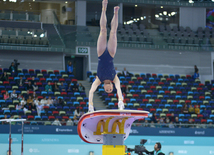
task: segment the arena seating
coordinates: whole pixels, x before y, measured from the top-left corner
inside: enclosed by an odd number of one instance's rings
[[[45,33],[46,33],[44,30],[38,29],[16,28],[4,27],[0,27],[0,44],[20,45],[31,46],[47,46],[49,45],[47,37],[45,37]]]
[[[50,125],[51,123],[47,121],[54,121],[57,117],[59,120],[63,119],[68,120],[69,117],[73,119],[74,115],[74,110],[77,108],[86,112],[88,111],[87,103],[88,105],[88,99],[85,92],[71,92],[73,91],[63,92],[58,91],[52,92],[46,92],[45,89],[47,82],[51,82],[52,86],[56,81],[59,86],[60,82],[64,82],[64,85],[68,86],[71,82],[71,85],[78,82],[74,77],[74,75],[69,75],[63,70],[55,70],[25,69],[19,69],[16,77],[10,74],[7,68],[0,68],[0,77],[3,72],[7,72],[9,81],[0,81],[0,93],[1,91],[0,100],[0,119],[4,118],[5,114],[9,119],[13,115],[15,119],[19,118],[19,114],[22,118],[25,118],[32,122],[25,122],[28,124],[34,124],[32,125],[39,124]],[[15,89],[17,94],[25,95],[27,92],[24,86],[17,86],[16,81],[21,77],[19,76],[23,76],[23,79],[26,80],[31,81],[34,76],[36,82],[39,87],[39,90],[35,92],[39,99],[40,100],[44,98],[44,97],[48,98],[50,95],[53,100],[56,96],[64,100],[64,106],[44,106],[40,116],[39,117],[36,111],[26,111],[24,114],[23,110],[16,110],[16,105],[19,104],[19,100],[3,100],[3,95],[7,90],[9,94]],[[33,91],[29,91],[29,94],[33,95]],[[43,120],[45,122],[39,122]]]
[[[144,110],[149,111],[152,113],[156,113],[157,117],[170,117],[173,112],[175,117],[179,117],[179,121],[183,123],[187,123],[189,119],[193,119],[194,123],[205,123],[213,122],[214,118],[214,110],[212,110],[214,107],[213,94],[214,96],[214,81],[206,81],[205,85],[201,83],[199,79],[194,80],[191,75],[169,75],[144,73],[138,74],[134,74],[134,76],[124,77],[119,73],[118,75],[121,81],[122,89],[128,89],[128,93],[124,94],[124,101],[126,109]],[[99,95],[103,100],[103,101],[109,109],[117,109],[118,100],[117,97],[116,90],[108,94],[104,92],[103,85],[100,85],[97,91]],[[199,105],[201,114],[182,114],[182,109],[185,103],[189,107],[190,104],[195,107]],[[87,72],[90,82],[92,82],[96,74],[96,73]],[[151,119],[146,118],[150,123]]]

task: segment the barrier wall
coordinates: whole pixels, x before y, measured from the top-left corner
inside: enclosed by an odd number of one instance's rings
[[[153,147],[157,141],[161,142],[162,146],[162,151],[167,155],[171,152],[174,152],[174,155],[178,155],[182,154],[189,155],[207,155],[214,154],[214,136],[212,135],[208,136],[208,133],[212,133],[212,129],[181,129],[149,128],[145,128],[133,127],[129,137],[124,143],[130,148],[134,148],[134,145],[138,145],[140,143],[140,139],[146,139],[148,140],[145,146],[148,150],[153,150]],[[88,144],[82,141],[77,134],[76,127],[71,127],[43,126],[25,126],[24,133],[24,155],[61,155],[89,155],[89,151],[93,151],[95,155],[102,155],[102,145]],[[21,126],[12,126],[13,131],[12,137],[13,141],[12,145],[12,149],[13,155],[21,155]],[[8,126],[2,125],[0,128],[0,155],[6,155],[9,146],[8,138],[9,136],[8,131]],[[177,134],[179,129],[184,136]],[[187,134],[194,132],[194,134],[187,136]]]

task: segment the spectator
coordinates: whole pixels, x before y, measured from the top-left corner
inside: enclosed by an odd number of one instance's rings
[[[166,117],[165,121],[168,125],[170,122],[170,121],[169,117]]]
[[[24,85],[22,86],[27,87],[29,81],[28,80],[27,78],[24,82]]]
[[[36,91],[35,93],[34,91],[32,96],[33,100],[37,97]]]
[[[130,74],[126,69],[125,67],[123,71],[122,70],[122,75],[125,76],[125,77],[130,75]]]
[[[214,127],[213,122],[209,122],[208,127],[209,128],[213,128]]]
[[[29,107],[28,109],[32,111],[36,111],[37,109],[35,104],[34,103],[33,101],[32,103]]]
[[[75,120],[73,121],[75,126],[77,126],[78,122],[77,117],[75,115],[73,119]]]
[[[19,104],[16,105],[16,110],[22,110],[24,108],[23,104],[22,106],[20,101]]]
[[[13,90],[13,91],[10,96],[10,97],[12,100],[17,99],[17,97],[16,90]]]
[[[0,80],[1,81],[8,81],[8,77],[7,72],[5,72],[1,75]]]
[[[80,117],[80,112],[78,107],[76,110],[75,108],[74,115],[75,116],[78,118]]]
[[[23,106],[26,105],[26,101],[24,96],[21,101],[21,105]]]
[[[41,104],[44,106],[50,106],[47,104],[47,100],[45,96],[41,101]]]
[[[149,127],[148,119],[147,121],[146,119],[143,125],[145,127]]]
[[[17,85],[19,86],[23,86],[24,85],[24,81],[22,76],[21,75],[19,80],[17,80]]]
[[[195,110],[195,114],[200,114],[200,110],[198,105],[196,105]]]
[[[58,88],[57,82],[55,82],[53,88],[54,93],[55,91],[59,91],[59,86]]]
[[[73,126],[74,124],[72,120],[70,119],[72,118],[69,118],[66,124],[68,126]]]
[[[58,105],[59,101],[58,102],[58,97],[56,95],[55,98],[53,101],[53,105],[56,106]]]
[[[28,90],[32,91],[33,89],[33,87],[30,80],[26,86],[26,90]]]
[[[73,74],[73,66],[71,61],[69,61],[67,67],[67,73],[69,74]]]
[[[12,73],[16,73],[17,71],[16,72],[16,67],[14,63],[15,62],[12,62],[10,68],[9,66],[9,71]]]
[[[190,114],[193,114],[194,112],[194,107],[191,105],[190,105],[188,110]]]
[[[194,73],[193,79],[194,78],[195,79],[199,79],[199,75],[200,76],[198,72]]]
[[[184,104],[184,105],[181,111],[182,111],[183,114],[187,114],[188,113],[188,109],[186,104]]]
[[[10,97],[8,93],[8,91],[6,91],[4,95],[4,100],[10,99]]]
[[[48,83],[45,87],[45,91],[50,92],[52,92],[52,87],[50,82],[48,82]]]
[[[66,126],[66,122],[65,119],[62,119],[61,124],[62,126]]]
[[[151,120],[150,126],[151,128],[155,128],[154,122],[152,121]]]
[[[152,122],[157,123],[157,118],[156,113],[153,113],[152,118],[151,116],[151,121],[154,121]]]
[[[85,91],[85,87],[80,83],[79,84],[78,91],[80,92],[84,92]]]
[[[58,103],[59,105],[64,106],[64,102],[61,97],[60,99],[59,97]]]
[[[170,121],[175,122],[175,120],[174,113],[171,113],[170,120]]]
[[[62,126],[58,118],[56,118],[54,122],[53,121],[52,125],[61,126]]]
[[[47,101],[47,103],[50,107],[50,105],[53,105],[53,100],[50,95]]]
[[[33,85],[36,81],[35,80],[35,77],[33,75],[31,82]]]
[[[115,67],[116,74],[120,73],[121,72],[117,70],[117,67]]]
[[[59,91],[61,92],[65,92],[66,91],[66,87],[62,81],[61,84],[59,87]]]
[[[37,96],[36,96],[33,102],[34,102],[35,105],[38,106],[40,101],[39,101]]]
[[[24,94],[25,99],[28,99],[30,95],[29,92],[29,91],[28,89],[26,94]]]
[[[37,112],[40,117],[41,111],[43,110],[43,106],[39,101],[37,107]]]
[[[67,91],[72,92],[73,90],[73,83],[71,82],[68,87]]]
[[[195,72],[193,73],[197,73],[199,71],[196,65],[194,66]]]
[[[33,91],[37,91],[38,89],[38,87],[35,81],[32,86],[33,87]]]
[[[171,121],[169,125],[169,128],[175,128],[175,127],[172,121]]]
[[[73,92],[77,92],[78,91],[78,87],[76,83],[74,84],[73,84],[72,88]]]
[[[194,128],[193,123],[194,125],[194,120],[193,119],[189,119],[189,124],[190,124],[189,126],[190,128]]]
[[[180,124],[179,119],[178,117],[175,117],[175,123],[174,121],[175,127],[179,128],[178,127],[180,128],[181,126],[180,127],[181,122]]]
[[[22,97],[20,93],[17,98],[20,102],[21,102],[21,101],[23,97]]]
[[[33,101],[32,97],[30,95],[27,100],[27,105],[29,105],[27,106],[32,105]]]

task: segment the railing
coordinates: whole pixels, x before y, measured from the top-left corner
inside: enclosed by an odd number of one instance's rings
[[[162,5],[178,6],[185,7],[189,7],[187,6],[192,7],[192,6],[197,7],[213,7],[214,5],[214,4],[211,0],[210,2],[206,1],[207,2],[203,1],[195,1],[193,0],[192,3],[189,3],[189,1],[183,0],[175,0],[177,1],[173,0],[109,0],[109,2],[120,3],[124,3],[141,4],[145,4]],[[100,1],[98,0],[86,0],[89,1]]]
[[[27,21],[40,22],[41,20],[41,15],[40,13],[26,12],[19,12],[15,11],[17,12],[11,11],[4,11],[6,12],[1,12],[0,15],[0,20],[12,20],[23,21]]]
[[[54,25],[57,32],[65,48],[65,44],[64,37],[63,33],[61,29],[61,25],[59,21],[55,12],[53,10],[54,20]]]

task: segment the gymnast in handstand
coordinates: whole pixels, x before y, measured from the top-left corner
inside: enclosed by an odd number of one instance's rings
[[[93,112],[94,111],[93,102],[93,94],[101,83],[104,82],[104,88],[107,93],[111,93],[113,90],[113,86],[112,81],[113,81],[117,90],[118,98],[119,102],[118,103],[118,108],[121,110],[125,109],[124,108],[123,98],[120,86],[120,81],[116,73],[113,62],[114,57],[116,53],[117,45],[117,36],[118,18],[118,14],[119,6],[114,7],[114,14],[113,18],[111,22],[111,27],[110,36],[107,44],[107,30],[106,26],[107,22],[106,16],[106,12],[108,1],[109,0],[103,0],[102,5],[102,11],[100,21],[100,32],[97,43],[98,64],[96,80],[93,83],[89,92],[89,112]]]

